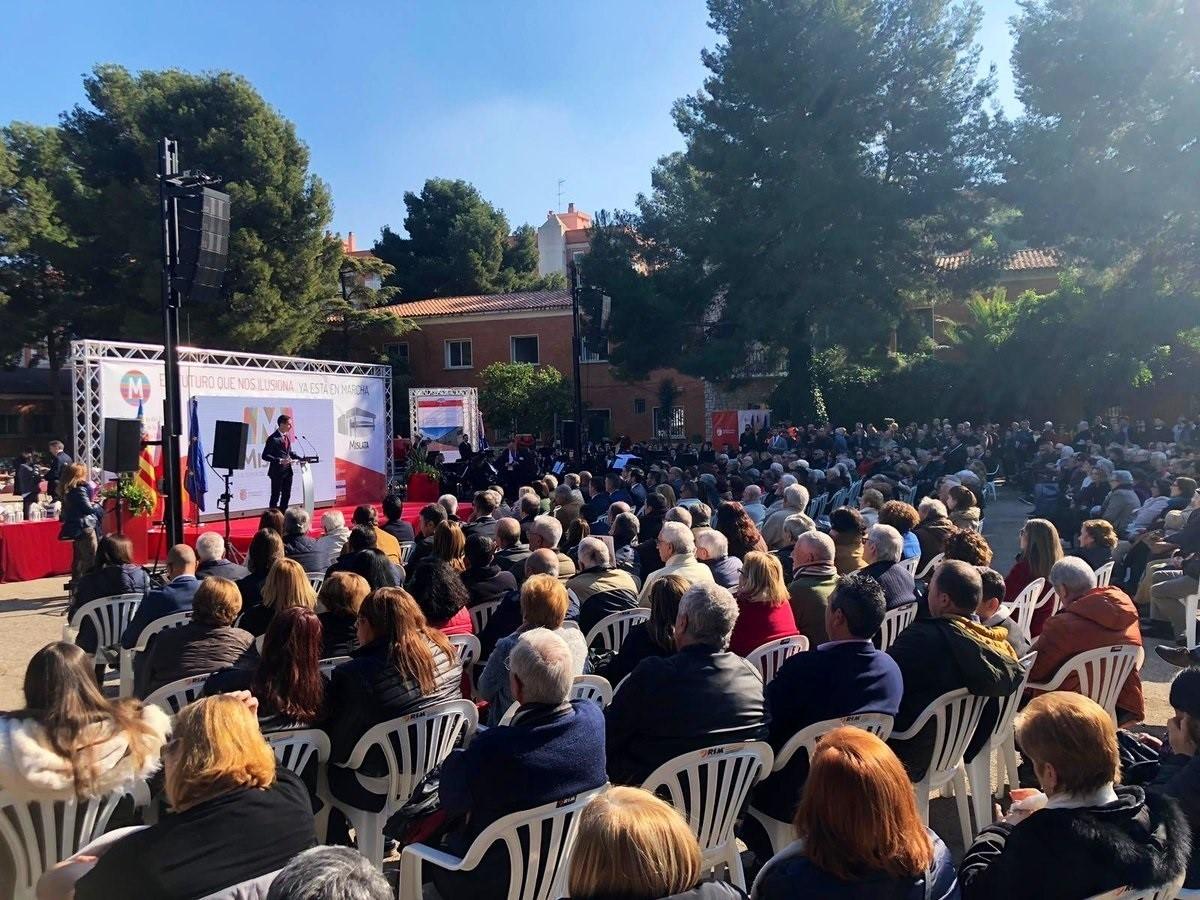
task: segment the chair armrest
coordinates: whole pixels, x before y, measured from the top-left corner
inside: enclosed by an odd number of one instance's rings
[[[403,897],[421,898],[423,894],[423,882],[422,867],[426,860],[448,871],[461,871],[463,860],[424,844],[411,844],[403,848],[401,856],[398,884],[399,895]]]
[[[902,732],[893,732],[890,736],[889,740],[910,740],[917,736],[926,726],[935,713],[934,707],[927,707],[908,729]]]
[[[460,871],[463,867],[463,859],[446,852],[427,845],[418,843],[407,845],[402,851],[402,864],[410,857],[419,857],[422,862],[430,862],[449,871]]]

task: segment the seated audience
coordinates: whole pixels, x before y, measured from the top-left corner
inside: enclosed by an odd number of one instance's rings
[[[743,508],[757,528],[761,528],[767,517],[767,511],[762,501],[762,488],[756,484],[749,484],[744,489],[741,500]]]
[[[945,560],[958,560],[977,567],[990,567],[993,557],[993,552],[986,538],[979,532],[958,530],[948,536],[944,545]]]
[[[433,551],[433,537],[439,525],[447,520],[446,510],[440,505],[435,503],[424,506],[419,513],[415,546],[409,556],[406,567],[409,572],[413,572]]]
[[[47,873],[39,884],[39,897],[64,899],[73,893],[75,900],[104,900],[115,897],[161,900],[202,897],[281,869],[297,854],[317,844],[308,792],[299,777],[276,763],[271,748],[259,733],[251,697],[230,696],[204,698],[187,706],[176,716],[171,744],[164,753],[165,793],[171,810],[147,828],[118,837],[94,857],[73,857]]]
[[[977,568],[957,560],[943,562],[936,569],[928,591],[929,618],[918,618],[901,632],[887,652],[897,662],[903,678],[904,691],[892,734],[906,731],[932,702],[948,692],[962,688],[977,696],[994,697],[1008,696],[1021,683],[1023,672],[1003,629],[984,626],[973,620],[982,597],[982,582]],[[930,763],[936,722],[931,722],[911,740],[899,741],[893,738],[891,745],[907,769],[914,783],[922,779]]]
[[[242,607],[243,613],[263,604],[262,589],[268,575],[275,562],[284,558],[284,552],[282,538],[278,533],[270,529],[260,529],[251,540],[246,559],[249,574],[238,580],[237,584],[242,598]]]
[[[708,880],[702,869],[702,855],[697,839],[680,813],[667,803],[650,793],[639,788],[615,786],[607,789],[588,804],[580,815],[579,828],[571,858],[568,888],[572,900],[608,900],[619,897],[623,900],[735,900],[746,897],[742,891],[728,882]]]
[[[192,609],[193,596],[201,583],[195,576],[196,558],[193,549],[185,544],[179,544],[172,547],[168,553],[166,563],[167,582],[161,587],[150,590],[141,602],[124,631],[121,640],[121,647],[131,649],[136,645],[143,630],[158,619]],[[147,651],[134,656],[135,681],[140,677],[148,656]],[[151,638],[146,650],[150,650],[158,636]]]
[[[310,516],[307,510],[302,507],[292,506],[285,513],[284,534],[283,538],[285,555],[299,563],[306,573],[324,573],[334,559],[309,535],[310,523]]]
[[[736,589],[741,579],[742,567],[742,560],[729,554],[727,538],[720,532],[712,528],[706,528],[698,533],[694,533],[696,558],[710,568],[715,583],[731,591]]]
[[[903,542],[903,550],[901,559],[908,559],[914,557],[920,557],[922,553],[919,539],[914,530],[920,521],[917,510],[906,502],[895,500],[885,502],[879,513],[878,523],[891,526],[901,534]]]
[[[692,584],[715,584],[711,569],[696,559],[694,538],[690,528],[681,522],[669,521],[664,523],[656,540],[656,548],[663,566],[646,576],[639,597],[639,601],[643,607],[648,604],[649,592],[655,580],[668,575],[679,575]]]
[[[836,548],[832,539],[824,533],[813,531],[798,536],[792,552],[792,580],[789,585],[789,595],[794,618],[800,633],[809,637],[810,645],[814,647],[828,640],[826,632],[826,617],[830,597],[837,583],[838,575],[835,563]]]
[[[981,511],[975,493],[964,485],[956,484],[948,489],[946,506],[950,520],[957,529],[980,532],[982,527]]]
[[[555,517],[545,514],[536,516],[527,529],[527,539],[531,551],[546,549],[555,553],[558,560],[558,579],[565,583],[578,572],[573,560],[559,549],[564,527]]]
[[[262,589],[262,604],[242,613],[238,626],[257,637],[265,633],[273,617],[282,610],[296,606],[301,606],[314,611],[316,604],[316,595],[306,573],[297,561],[285,558],[276,562],[272,567]]]
[[[375,532],[376,537],[375,546],[394,564],[398,566],[402,564],[402,555],[400,545],[396,537],[378,525],[378,514],[373,505],[361,505],[355,508],[352,518],[353,525],[370,526]]]
[[[464,528],[465,536],[479,535],[491,539],[495,538],[498,521],[494,515],[499,504],[499,498],[491,490],[482,490],[474,492],[471,521]]]
[[[382,507],[385,520],[382,529],[396,539],[400,544],[411,543],[415,542],[415,533],[412,525],[403,519],[403,500],[395,494],[387,494],[382,500]]]
[[[760,532],[758,527],[739,502],[733,501],[724,501],[717,507],[715,528],[726,537],[729,555],[738,559],[743,559],[746,553],[753,551],[765,552],[769,549]],[[647,537],[643,528],[643,540]]]
[[[925,498],[920,501],[918,508],[920,516],[920,522],[913,530],[917,537],[921,550],[921,559],[918,571],[923,571],[935,555],[946,551],[945,542],[957,529],[950,520],[945,505],[937,498]]]
[[[386,587],[396,587],[404,583],[404,568],[392,562],[376,545],[378,533],[371,525],[355,525],[351,532],[341,557],[332,563],[326,573],[326,578],[334,572],[341,571],[353,572],[365,578],[374,590]]]
[[[193,597],[191,622],[183,626],[166,630],[156,637],[135,683],[135,694],[143,698],[159,688],[179,679],[216,672],[238,662],[254,646],[254,635],[233,624],[241,610],[242,600],[235,583],[222,577],[213,576],[202,580]]]
[[[916,587],[914,577],[907,568],[899,564],[903,551],[903,539],[897,530],[885,524],[875,524],[867,530],[863,546],[863,559],[866,564],[860,571],[878,581],[883,588],[888,611],[916,601]]]
[[[1078,537],[1078,547],[1069,555],[1081,558],[1094,570],[1107,563],[1113,561],[1113,551],[1118,541],[1117,533],[1106,519],[1090,519],[1083,522]]]
[[[755,900],[783,900],[787,898],[886,898],[954,900],[959,894],[951,853],[939,837],[922,823],[903,767],[885,743],[870,732],[843,726],[822,737],[812,758],[810,777],[793,821],[797,839],[771,859],[758,874],[751,893]]]
[[[577,665],[573,652],[559,635],[538,626],[520,633],[508,656],[509,695],[520,705],[511,723],[478,733],[466,749],[453,751],[442,767],[439,783],[441,810],[456,824],[445,842],[451,851],[461,856],[487,826],[506,815],[599,788],[606,782],[603,714],[591,700],[569,700]],[[508,895],[508,859],[503,845],[493,846],[473,873],[458,875],[435,869],[434,883],[442,897],[502,898]],[[548,576],[533,576],[545,579],[561,591],[561,585]]]
[[[1129,597],[1117,586],[1097,587],[1095,574],[1086,561],[1073,557],[1066,557],[1055,563],[1050,572],[1050,584],[1062,603],[1061,611],[1047,620],[1040,636],[1034,641],[1033,648],[1038,654],[1030,675],[1030,682],[1044,683],[1050,681],[1061,667],[1078,654],[1110,645],[1143,646],[1137,612]],[[1129,675],[1117,699],[1118,722],[1122,724],[1141,721],[1145,713],[1141,679],[1136,667]],[[1057,690],[1077,692],[1080,688],[1076,675],[1070,675]]]
[[[865,564],[863,557],[863,539],[866,529],[865,524],[859,512],[849,507],[842,507],[832,511],[829,516],[830,524],[830,534],[835,546],[835,564],[838,574],[847,574],[862,568]]]
[[[78,609],[86,603],[105,597],[131,593],[145,595],[149,589],[150,582],[145,570],[132,562],[132,542],[125,535],[105,535],[99,539],[94,566],[80,577],[66,615],[69,622]],[[90,619],[84,619],[80,626],[75,643],[91,654],[96,651],[98,641],[94,625]]]
[[[527,543],[523,543],[520,522],[513,518],[506,517],[499,520],[496,531],[495,553],[493,561],[502,571],[512,574],[514,579],[523,574],[524,564],[531,551]]]
[[[580,629],[585,635],[600,621],[609,614],[638,607],[638,586],[629,572],[612,567],[607,544],[598,538],[586,537],[580,542],[578,555],[580,572],[567,582],[567,588],[575,593],[579,606],[578,624]]]
[[[1033,896],[1047,900],[1076,900],[1124,888],[1135,891],[1164,886],[1186,873],[1190,849],[1187,822],[1173,799],[1135,786],[1118,785],[1120,759],[1116,730],[1108,713],[1097,703],[1079,694],[1057,691],[1034,698],[1016,718],[1016,740],[1047,798],[1040,810],[1012,810],[1006,818],[981,830],[959,866],[963,900]]]
[[[508,591],[517,589],[516,576],[501,568],[496,559],[493,539],[483,534],[473,533],[466,539],[465,556],[467,566],[460,577],[469,594],[468,607],[500,599]],[[501,522],[509,522],[519,533],[519,527],[514,519],[504,519],[497,523],[497,536]]]
[[[1062,545],[1055,525],[1047,519],[1034,518],[1027,520],[1019,533],[1020,553],[1017,561],[1006,576],[1006,602],[1011,602],[1031,583],[1038,578],[1046,579],[1046,592],[1050,585],[1049,577],[1052,566],[1063,557]],[[1047,601],[1035,610],[1030,630],[1032,638],[1040,635],[1042,628],[1052,612],[1053,604]]]
[[[543,628],[558,634],[571,650],[574,662],[572,675],[584,674],[587,661],[587,648],[583,633],[577,628],[565,628],[563,624],[568,608],[567,590],[560,580],[549,574],[528,575],[520,590],[520,606],[522,621],[516,631],[498,641],[488,657],[478,685],[479,697],[489,701],[488,715],[489,723],[496,726],[513,702],[508,675],[508,657],[524,632],[537,628]],[[530,561],[539,556],[536,552]]]
[[[470,595],[459,574],[446,562],[435,557],[422,564],[415,574],[410,587],[411,594],[418,604],[429,626],[440,630],[447,635],[472,633],[473,627],[468,607]]]
[[[754,551],[746,555],[736,596],[738,608],[737,620],[729,641],[729,651],[742,656],[775,639],[797,635],[798,631],[789,601],[788,588],[784,581],[780,563],[773,555]]]
[[[977,613],[980,623],[990,628],[1003,627],[1006,631],[1006,639],[1019,660],[1030,651],[1030,642],[1007,608],[1002,607],[1006,589],[1003,576],[996,570],[979,566],[982,586],[982,597]]]
[[[799,484],[791,484],[784,490],[783,503],[769,513],[761,528],[762,538],[767,544],[768,549],[777,549],[787,545],[783,530],[785,520],[794,515],[804,516],[808,521],[809,528],[815,528],[806,511],[810,500],[807,488]]]
[[[276,508],[269,508],[261,514],[258,526],[260,530],[264,529],[273,531],[282,538],[285,520],[283,511]]]
[[[858,510],[863,518],[864,523],[868,528],[878,523],[879,519],[879,514],[884,502],[883,494],[876,488],[867,488],[862,493],[859,500]]]
[[[751,664],[726,649],[738,615],[737,603],[727,590],[713,584],[693,584],[682,597],[674,630],[676,653],[669,657],[644,659],[629,676],[606,711],[608,771],[613,783],[640,784],[661,764],[681,754],[720,743],[764,739],[767,733],[761,676]]]
[[[616,654],[602,673],[614,688],[645,658],[671,656],[675,651],[673,631],[678,612],[679,601],[690,586],[681,576],[666,576],[657,580],[651,591],[650,600],[650,619],[632,628]]]
[[[337,509],[324,512],[321,517],[322,534],[316,541],[318,551],[322,553],[331,561],[339,557],[349,536],[349,528],[346,527],[343,513]]]
[[[23,682],[25,708],[0,715],[0,790],[16,801],[45,801],[104,796],[152,776],[159,769],[160,753],[172,728],[169,717],[155,705],[145,706],[135,699],[107,699],[95,682],[88,653],[77,646],[57,641],[38,650],[27,664]]]
[[[896,661],[875,647],[871,639],[881,626],[885,612],[885,599],[877,581],[859,572],[839,577],[826,613],[828,640],[786,660],[766,689],[766,701],[769,718],[769,741],[777,754],[796,733],[815,723],[858,713],[897,714],[904,685]],[[756,789],[754,805],[777,820],[791,821],[808,773],[807,755],[800,751],[783,770],[766,778]]]
[[[213,674],[205,684],[205,695],[211,695],[248,690],[258,702],[257,713],[261,729],[265,733],[282,729],[318,727],[327,716],[326,698],[327,684],[319,669],[321,646],[321,625],[315,613],[306,607],[292,607],[280,611],[272,620],[264,637],[261,655],[256,655],[237,665]]]
[[[248,574],[248,569],[225,558],[226,548],[224,538],[216,532],[204,532],[197,537],[195,547],[198,564],[196,572],[197,578],[202,580],[212,575],[236,582]]]
[[[321,660],[348,655],[358,647],[357,630],[357,618],[362,602],[370,592],[371,588],[367,581],[359,575],[348,572],[336,572],[325,579],[317,596],[319,607],[324,610],[317,615],[322,627]]]
[[[394,894],[386,877],[368,860],[354,848],[335,846],[318,846],[298,854],[274,878],[266,895],[266,900],[393,900]]]
[[[611,527],[611,535],[613,539],[614,554],[614,565],[636,577],[641,578],[640,565],[637,552],[640,525],[638,518],[631,512],[618,514]]]

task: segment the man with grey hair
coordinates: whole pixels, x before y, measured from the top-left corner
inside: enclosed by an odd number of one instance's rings
[[[309,573],[324,573],[333,561],[308,533],[310,522],[309,512],[302,507],[293,506],[286,509],[283,540],[285,556],[296,561]]]
[[[520,523],[516,518],[506,517],[499,520],[497,524],[495,561],[504,571],[509,572],[519,579],[523,576],[525,562],[531,552],[527,544],[523,543]]]
[[[801,484],[791,484],[784,491],[784,503],[768,515],[761,528],[761,534],[769,549],[780,549],[788,544],[784,534],[784,524],[787,519],[795,514],[804,516],[810,528],[815,528],[815,523],[807,516],[806,511],[809,501],[809,491]]]
[[[694,537],[688,525],[678,521],[666,521],[663,525],[656,540],[656,547],[659,557],[663,563],[662,567],[646,576],[639,598],[640,605],[649,608],[650,589],[656,581],[667,575],[677,575],[683,578],[690,584],[715,584],[711,570],[696,558]]]
[[[509,656],[509,688],[519,707],[510,724],[477,732],[466,748],[453,751],[441,768],[439,787],[440,808],[454,822],[466,818],[447,838],[448,850],[461,856],[485,828],[505,815],[589,792],[606,784],[604,715],[591,700],[569,701],[574,669],[571,649],[560,636],[544,628],[533,628],[521,634]],[[507,884],[507,855],[488,854],[473,872],[458,874],[439,869],[433,881],[442,897],[493,896],[496,883]]]
[[[198,562],[196,573],[198,580],[214,576],[236,581],[249,575],[248,569],[225,558],[226,547],[224,539],[219,533],[210,531],[201,533],[196,540],[195,549]]]
[[[552,515],[539,515],[532,521],[527,533],[530,551],[545,549],[555,552],[558,558],[558,576],[564,583],[576,574],[576,566],[569,556],[557,549],[563,534],[563,524]]]
[[[883,589],[888,611],[916,601],[916,590],[914,577],[905,566],[899,565],[903,550],[903,538],[893,526],[876,524],[868,528],[863,543],[864,560],[867,564],[861,571],[876,580]]]
[[[274,878],[266,895],[266,900],[392,900],[394,895],[387,880],[375,866],[354,848],[339,846],[317,846],[303,852],[293,858]]]
[[[766,518],[767,512],[766,508],[762,502],[762,489],[756,484],[749,484],[744,488],[742,499],[743,508],[753,521],[756,527],[761,527]]]
[[[613,567],[607,543],[599,538],[588,536],[580,542],[578,550],[580,573],[567,582],[568,589],[574,592],[579,604],[578,626],[585,635],[604,617],[616,612],[638,607],[638,586],[628,571]]]
[[[460,520],[457,516],[458,500],[456,496],[452,494],[444,494],[439,496],[436,502],[443,507],[447,515],[448,521],[459,522]]]
[[[742,566],[742,560],[729,555],[727,538],[720,532],[708,527],[695,534],[696,558],[711,569],[715,583],[729,590],[736,589],[740,581]]]
[[[608,772],[613,783],[640,785],[659,765],[682,754],[723,743],[766,739],[767,730],[762,680],[754,666],[726,649],[738,615],[738,604],[729,591],[713,583],[694,584],[682,597],[674,627],[676,653],[666,657],[652,657],[642,660],[622,684],[606,711]]]
[[[1076,557],[1066,557],[1053,564],[1048,579],[1062,605],[1061,611],[1049,618],[1032,646],[1038,655],[1029,677],[1031,683],[1049,682],[1069,660],[1084,652],[1114,645],[1142,646],[1137,609],[1126,593],[1117,586],[1096,587],[1096,575],[1086,561]],[[1124,684],[1116,702],[1118,724],[1143,720],[1145,712],[1142,684],[1136,667]],[[1065,691],[1080,691],[1076,676],[1070,675],[1058,689]]]
[[[792,548],[792,580],[789,585],[789,597],[797,627],[816,646],[828,640],[826,617],[831,595],[837,584],[838,575],[835,564],[835,545],[829,535],[814,530],[800,534]]]

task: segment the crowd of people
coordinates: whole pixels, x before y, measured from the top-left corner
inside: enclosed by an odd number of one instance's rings
[[[149,584],[121,535],[100,537],[94,565],[79,574],[72,604],[129,590],[146,594],[120,643],[130,649],[154,618],[190,609],[191,624],[158,635],[135,660],[135,699],[109,700],[99,688],[94,631],[40,650],[26,671],[26,706],[0,723],[0,788],[31,799],[97,795],[148,777],[161,779],[168,813],[89,858],[72,858],[44,877],[43,896],[111,897],[118,878],[127,896],[194,897],[280,871],[270,896],[298,896],[321,861],[369,889],[371,875],[335,847],[314,848],[312,783],[276,765],[263,736],[298,727],[323,729],[330,738],[329,790],[340,803],[380,811],[387,759],[373,752],[354,770],[345,766],[357,742],[373,725],[461,697],[477,700],[485,728],[449,757],[413,807],[384,830],[400,843],[415,835],[460,856],[489,824],[511,813],[601,790],[583,812],[569,872],[570,897],[739,897],[741,890],[702,871],[699,846],[680,813],[640,787],[656,768],[682,754],[729,742],[766,741],[777,754],[804,727],[861,712],[892,716],[894,739],[840,727],[756,785],[750,804],[792,827],[796,842],[780,849],[746,816],[738,831],[754,858],[752,897],[1082,898],[1120,887],[1143,889],[1177,881],[1200,888],[1200,858],[1192,865],[1191,827],[1200,825],[1200,672],[1183,648],[1165,744],[1131,730],[1146,714],[1138,672],[1123,685],[1114,720],[1068,677],[1055,692],[1030,691],[1015,727],[1025,775],[1009,811],[985,823],[957,866],[945,842],[922,821],[911,787],[931,768],[936,728],[910,729],[935,699],[958,688],[988,699],[984,721],[1024,682],[1047,683],[1079,652],[1119,644],[1137,646],[1160,619],[1183,631],[1176,591],[1197,550],[1196,432],[1190,424],[1080,423],[1079,432],[934,422],[926,426],[780,427],[744,435],[738,448],[689,448],[655,460],[633,445],[622,469],[541,474],[522,468],[522,483],[481,484],[464,500],[450,493],[421,508],[413,526],[398,495],[356,509],[350,523],[330,510],[314,533],[303,509],[265,512],[242,568],[214,532],[169,550],[164,584]],[[1053,487],[1066,502],[1025,522],[1012,567],[996,564],[983,528],[992,482],[1001,475],[1039,505]],[[494,847],[471,873],[431,869],[441,897],[506,896],[508,852]],[[144,699],[175,679],[206,674],[204,696],[169,721]],[[746,656],[774,638],[806,636],[810,648],[788,658],[768,684]],[[641,607],[648,615],[615,650],[587,640],[604,616]],[[475,631],[472,610],[490,604],[477,664],[464,671],[449,637]],[[602,675],[616,690],[607,708],[570,696],[576,675]],[[1013,601],[1039,577],[1049,592],[1027,629],[1017,623]],[[878,649],[885,615],[908,607],[916,616],[885,650]],[[325,841],[351,844],[350,826],[334,809]],[[966,750],[968,762],[983,747],[986,723]],[[348,656],[323,676],[320,660]],[[1114,561],[1110,582],[1096,573]]]

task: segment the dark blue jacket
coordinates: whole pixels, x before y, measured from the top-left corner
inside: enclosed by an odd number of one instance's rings
[[[589,498],[584,505],[582,512],[589,524],[607,513],[607,511],[612,502],[608,494],[602,491]]]
[[[139,606],[122,637],[121,643],[123,648],[130,649],[134,646],[142,630],[153,621],[160,618],[191,609],[194,595],[201,582],[193,575],[181,575],[165,585],[149,592]]]
[[[201,580],[208,577],[221,577],[236,582],[246,577],[249,573],[247,568],[228,559],[223,558],[212,560],[205,560],[198,564],[196,575]]]
[[[860,572],[874,578],[883,588],[887,609],[891,610],[916,601],[915,580],[906,568],[893,561],[878,561],[865,566]]]
[[[291,534],[284,538],[283,544],[286,557],[295,561],[302,566],[306,573],[324,573],[331,563],[329,551],[317,545],[317,541],[306,534]]]
[[[896,716],[903,691],[903,682],[899,667],[891,657],[875,648],[868,640],[822,644],[814,649],[794,655],[786,661],[765,690],[769,719],[769,740],[776,754],[800,730],[815,723],[858,713],[880,713]],[[807,755],[801,752],[781,771],[770,776],[756,788],[754,804],[768,814],[782,821],[791,821],[808,771]]]
[[[81,537],[89,528],[98,532],[103,516],[103,507],[92,502],[90,494],[86,486],[78,485],[67,493],[63,500],[61,518],[61,525],[59,537],[62,540],[72,540]]]
[[[285,458],[300,459],[301,457],[293,451],[285,449],[284,437],[277,429],[267,439],[260,459],[268,462],[268,477],[273,478],[289,470],[282,462]]]

